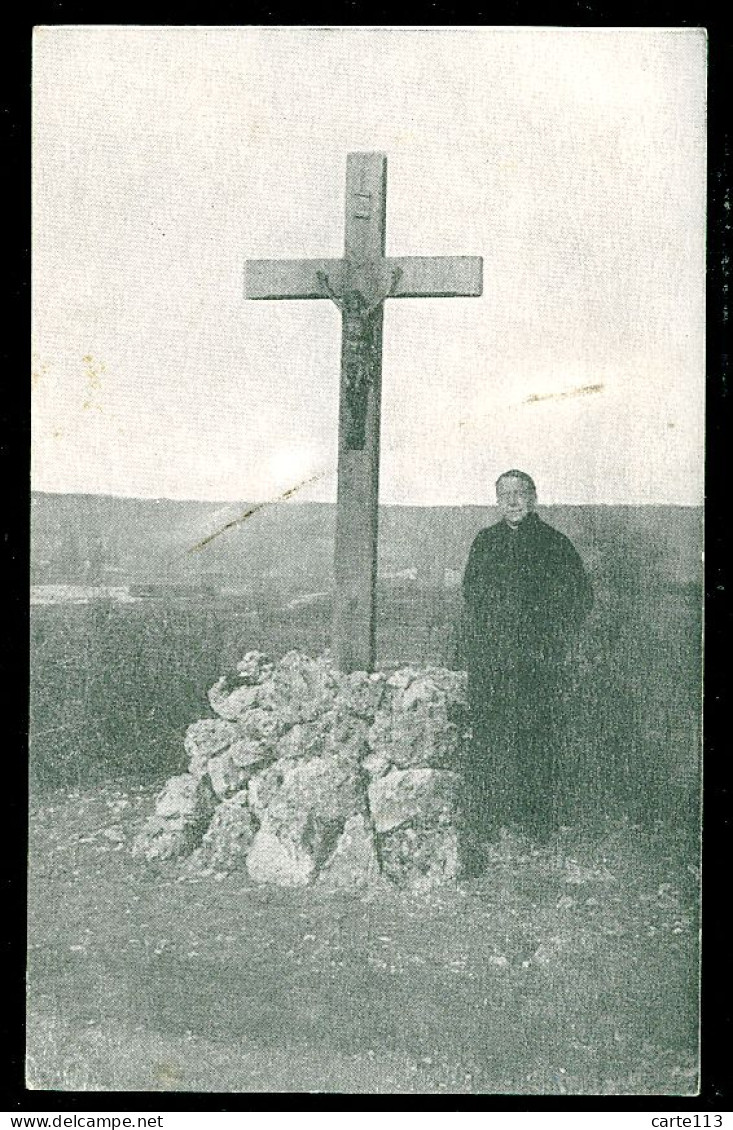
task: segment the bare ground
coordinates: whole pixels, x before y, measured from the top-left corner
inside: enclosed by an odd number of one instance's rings
[[[422,896],[380,891],[365,898],[328,896],[311,889],[287,891],[254,886],[244,874],[201,877],[178,862],[154,867],[132,861],[129,843],[151,806],[155,787],[110,784],[37,796],[31,813],[27,1081],[32,1089],[237,1092],[282,1091],[362,1093],[693,1094],[697,1092],[697,863],[695,843],[672,819],[647,831],[624,820],[607,820],[594,830],[566,830],[548,847],[539,848],[515,834],[498,840],[486,875]]]

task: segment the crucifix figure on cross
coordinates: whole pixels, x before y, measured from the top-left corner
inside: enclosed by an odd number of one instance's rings
[[[316,271],[317,277],[327,295],[343,314],[344,358],[344,377],[343,392],[347,402],[345,445],[349,450],[362,450],[365,442],[366,413],[369,389],[380,361],[378,348],[373,331],[373,319],[386,297],[394,297],[396,287],[403,273],[401,268],[397,267],[392,271],[392,279],[389,289],[370,303],[358,289],[337,296],[332,289],[327,275],[322,271]]]
[[[378,153],[350,153],[347,159],[345,249],[344,258],[333,260],[251,260],[246,263],[245,292],[249,299],[330,299],[342,314],[342,331],[337,508],[335,550],[335,588],[332,645],[336,661],[343,671],[373,670],[375,658],[375,600],[377,561],[378,495],[383,311],[386,298],[449,297],[474,297],[482,294],[482,259],[478,257],[416,257],[394,258],[385,256],[386,155]]]

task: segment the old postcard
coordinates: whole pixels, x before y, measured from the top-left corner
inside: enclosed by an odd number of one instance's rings
[[[706,155],[706,35],[700,29],[39,26],[34,41],[32,648],[27,1081],[33,1090],[691,1096],[699,1090],[699,860]]]

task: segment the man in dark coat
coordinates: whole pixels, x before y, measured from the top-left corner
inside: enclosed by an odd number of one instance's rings
[[[536,487],[529,474],[512,469],[499,477],[495,487],[502,520],[478,533],[471,548],[463,581],[464,609],[464,653],[468,676],[473,739],[467,752],[466,777],[469,822],[479,839],[506,823],[517,823],[536,836],[547,835],[562,818],[562,756],[564,744],[567,654],[574,637],[592,605],[592,590],[578,553],[566,537],[543,522],[536,514]]]

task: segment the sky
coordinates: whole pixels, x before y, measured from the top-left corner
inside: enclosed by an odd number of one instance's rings
[[[243,281],[245,259],[339,257],[343,252],[346,154],[375,149],[388,155],[387,254],[483,256],[482,298],[388,300],[385,309],[380,497],[386,504],[490,504],[497,474],[516,466],[534,475],[541,503],[700,504],[703,494],[706,39],[700,29],[94,27],[37,28],[34,43],[32,483],[35,490],[214,500],[266,500],[310,479],[293,499],[335,500],[341,318],[331,302],[246,302]]]

